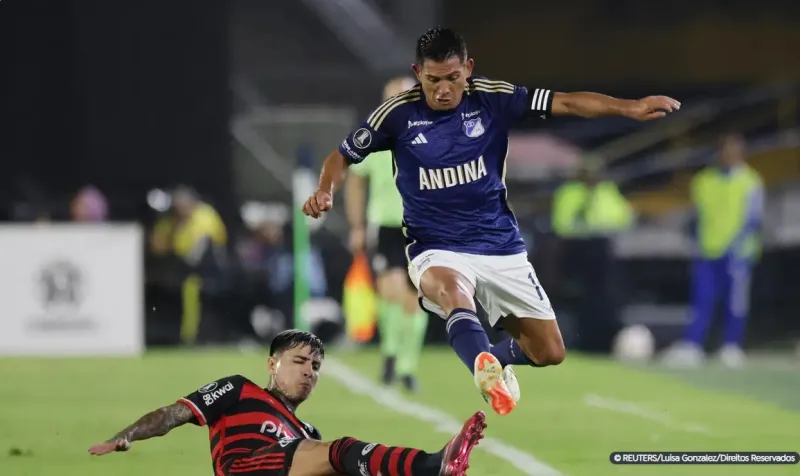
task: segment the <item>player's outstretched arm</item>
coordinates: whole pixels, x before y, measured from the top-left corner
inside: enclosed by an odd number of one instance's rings
[[[323,213],[328,211],[332,208],[334,191],[338,190],[345,178],[349,163],[342,154],[338,150],[334,150],[328,155],[323,164],[317,191],[306,201],[303,207],[303,213],[314,218],[319,218]]]
[[[418,86],[410,90],[388,99],[371,113],[361,124],[344,139],[338,148],[330,153],[324,161],[321,172],[317,191],[304,203],[303,210],[304,214],[313,218],[318,218],[324,213],[332,209],[333,203],[333,195],[340,187],[345,180],[347,171],[350,165],[363,162],[367,156],[375,152],[392,149],[396,138],[398,129],[404,128],[407,115],[404,111],[404,105],[421,100],[422,96]]]
[[[88,451],[93,455],[102,455],[117,451],[127,451],[132,442],[165,435],[173,429],[191,421],[194,415],[186,404],[179,402],[147,413],[132,424],[119,432],[107,441],[93,445]]]
[[[674,99],[664,96],[651,96],[636,100],[620,99],[598,93],[588,92],[580,92],[568,93],[556,92],[553,97],[552,110],[552,115],[564,115],[577,116],[589,118],[605,116],[621,116],[643,121],[661,118],[668,113],[680,109],[681,104]]]

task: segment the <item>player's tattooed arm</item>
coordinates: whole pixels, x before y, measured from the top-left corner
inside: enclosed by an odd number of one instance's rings
[[[191,421],[194,416],[188,405],[178,402],[171,405],[160,408],[150,412],[144,415],[132,424],[119,432],[107,441],[114,442],[124,440],[130,443],[137,441],[159,436],[163,436],[173,429]]]

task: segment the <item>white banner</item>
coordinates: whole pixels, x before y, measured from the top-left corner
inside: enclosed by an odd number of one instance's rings
[[[143,241],[142,231],[137,225],[92,225],[61,224],[57,225],[18,225],[0,226],[0,355],[28,355],[51,356],[78,355],[138,355],[144,350],[144,308]]]

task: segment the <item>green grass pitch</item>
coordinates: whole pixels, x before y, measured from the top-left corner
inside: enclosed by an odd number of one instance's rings
[[[488,413],[488,436],[509,443],[568,476],[645,475],[800,475],[800,466],[613,466],[608,460],[611,451],[797,451],[800,447],[800,413],[790,408],[792,401],[800,402],[800,373],[795,369],[782,373],[696,374],[686,377],[672,373],[627,368],[612,362],[572,355],[559,367],[540,369],[517,368],[523,394],[518,408],[508,417],[494,416],[474,389],[469,373],[449,349],[427,349],[422,361],[422,394],[403,398],[440,410],[460,421],[480,408]],[[154,352],[140,359],[0,358],[0,473],[4,476],[142,476],[147,475],[192,476],[211,475],[206,430],[192,426],[180,427],[165,437],[134,444],[130,452],[91,459],[86,450],[93,443],[107,438],[147,411],[168,403],[221,376],[239,373],[265,385],[265,355],[227,351],[198,351],[194,352]],[[353,392],[340,382],[324,375],[325,366],[317,391],[299,410],[300,417],[318,427],[326,440],[349,435],[364,440],[436,450],[448,439],[429,423],[386,409],[369,396]],[[474,454],[470,475],[514,475],[522,473],[501,458],[478,449]],[[380,364],[378,355],[371,351],[347,354],[331,352],[329,356],[371,378],[377,374]],[[702,385],[724,380],[720,385]]]

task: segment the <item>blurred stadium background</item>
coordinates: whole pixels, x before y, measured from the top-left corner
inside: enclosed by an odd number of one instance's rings
[[[0,303],[0,472],[8,476],[134,474],[198,475],[209,471],[205,431],[180,429],[164,441],[139,443],[130,454],[93,461],[84,451],[147,411],[170,402],[224,373],[264,377],[264,344],[278,331],[295,326],[314,330],[328,343],[330,359],[316,394],[299,412],[328,438],[349,435],[395,444],[438,447],[454,422],[485,406],[450,348],[441,321],[431,319],[420,377],[421,391],[413,396],[377,385],[381,364],[370,327],[359,333],[357,319],[369,319],[369,289],[362,307],[342,312],[343,294],[360,292],[347,245],[347,224],[340,204],[322,223],[298,219],[296,201],[312,191],[322,158],[379,100],[384,81],[409,72],[415,38],[432,25],[445,24],[463,32],[481,75],[560,90],[594,90],[625,97],[664,93],[682,101],[682,110],[660,122],[643,124],[621,119],[551,121],[545,128],[522,128],[511,137],[508,182],[510,198],[539,275],[557,309],[570,356],[559,368],[518,370],[524,398],[510,418],[489,417],[491,439],[476,454],[471,475],[796,474],[797,467],[623,467],[608,463],[612,450],[797,451],[800,425],[800,299],[793,271],[800,268],[800,4],[790,0],[707,0],[659,2],[565,0],[561,2],[442,0],[252,0],[111,2],[96,0],[3,0],[0,4],[0,158]],[[678,340],[690,317],[690,179],[700,168],[716,161],[718,139],[731,132],[746,137],[748,163],[761,174],[767,191],[762,255],[754,271],[744,368],[730,369],[715,363],[691,369],[628,365],[609,358],[614,335],[625,326],[646,325],[659,352]],[[637,216],[634,225],[596,240],[569,238],[553,231],[554,192],[588,164],[600,164]],[[181,213],[192,218],[192,227],[173,227]],[[707,349],[714,350],[721,340],[715,326]]]

